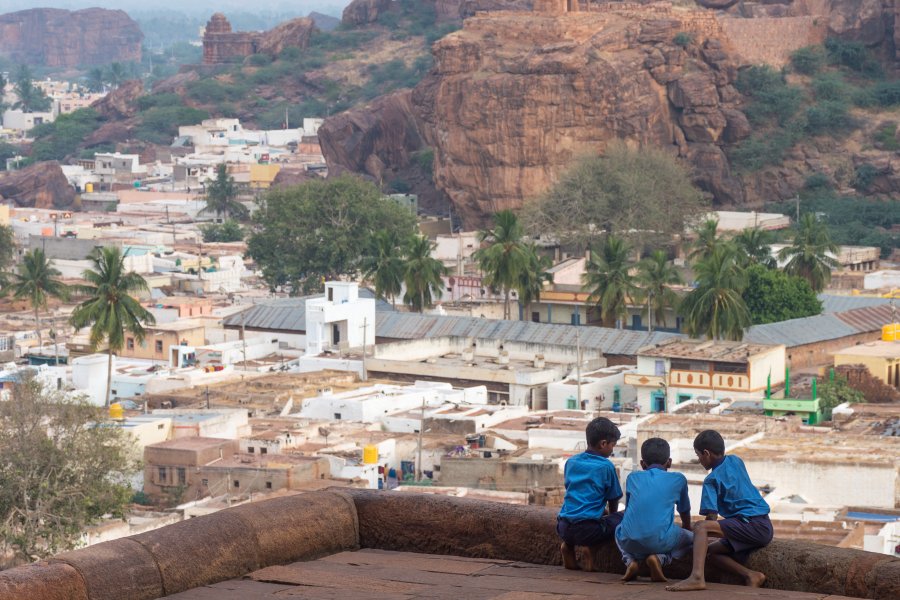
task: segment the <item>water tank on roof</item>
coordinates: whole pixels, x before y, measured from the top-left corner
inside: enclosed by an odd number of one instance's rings
[[[92,193],[93,191],[93,183],[91,182],[89,182],[85,184],[85,188],[84,188],[86,193]]]
[[[900,341],[900,323],[892,323],[894,324],[889,324],[882,327],[882,341]]]
[[[371,444],[365,446],[363,450],[363,464],[378,464],[379,459],[378,450],[376,446]]]
[[[124,419],[124,410],[121,404],[117,403],[112,403],[109,407],[109,415],[111,419],[116,420],[120,420]]]

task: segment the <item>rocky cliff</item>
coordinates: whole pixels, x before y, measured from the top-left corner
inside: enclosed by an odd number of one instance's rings
[[[523,201],[545,190],[580,155],[601,151],[609,141],[620,139],[629,144],[668,148],[692,167],[696,182],[721,204],[737,204],[743,200],[741,185],[731,172],[721,146],[749,135],[749,125],[739,109],[740,96],[732,86],[737,70],[720,42],[706,33],[716,30],[714,17],[685,12],[641,10],[630,12],[624,3],[622,11],[550,15],[516,12],[480,13],[466,21],[464,28],[434,44],[435,69],[412,93],[412,118],[405,109],[378,106],[380,117],[372,120],[357,112],[350,118],[355,128],[336,127],[335,116],[319,133],[329,163],[373,175],[403,166],[404,157],[416,149],[408,146],[403,156],[389,156],[378,137],[388,130],[392,139],[414,140],[417,136],[434,149],[434,181],[448,195],[468,226],[478,226],[494,211],[521,206]],[[694,42],[681,47],[673,42],[679,32],[691,32]],[[416,135],[401,132],[414,126]]]
[[[38,163],[0,177],[0,199],[13,201],[16,206],[40,208],[68,208],[72,206],[75,200],[75,191],[68,182],[59,163],[54,161]]]
[[[136,22],[123,11],[94,8],[76,11],[41,8],[0,15],[0,52],[8,55],[14,62],[51,67],[71,67],[91,65],[104,65],[114,62],[140,61],[143,35]]]

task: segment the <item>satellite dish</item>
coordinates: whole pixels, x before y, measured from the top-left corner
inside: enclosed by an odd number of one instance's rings
[[[329,429],[325,427],[320,427],[318,428],[318,432],[320,436],[327,438],[330,434],[331,433]]]

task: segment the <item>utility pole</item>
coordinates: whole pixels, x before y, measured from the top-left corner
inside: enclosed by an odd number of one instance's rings
[[[798,193],[796,196],[795,194],[796,210],[796,222],[799,223],[800,217],[800,198]]]
[[[652,308],[652,290],[648,290],[648,333],[652,333],[652,325],[653,321]]]
[[[245,370],[247,366],[246,351],[246,347],[245,324],[245,317],[247,309],[246,309],[241,312],[241,337],[242,345],[243,363],[243,367]]]
[[[367,346],[367,340],[366,336],[367,332],[367,318],[364,318],[363,325],[363,344],[362,367],[362,381],[367,381],[367,370],[366,366]]]
[[[425,426],[425,397],[423,393],[421,409],[421,418],[419,430],[417,451],[416,472],[416,482],[420,482],[422,478],[422,452],[423,434]]]
[[[576,368],[577,390],[577,405],[579,410],[583,410],[582,400],[581,377],[581,359],[580,336],[580,330],[576,328]]]

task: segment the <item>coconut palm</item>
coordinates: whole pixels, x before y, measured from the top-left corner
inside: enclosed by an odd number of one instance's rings
[[[149,290],[146,280],[135,272],[126,272],[124,262],[125,257],[117,247],[105,247],[97,250],[91,257],[93,268],[85,270],[82,276],[88,284],[76,286],[76,291],[88,298],[76,307],[71,317],[71,323],[77,330],[90,325],[90,343],[93,350],[106,339],[108,346],[108,368],[106,392],[106,406],[110,403],[113,354],[121,349],[124,345],[126,331],[133,335],[136,341],[143,342],[145,335],[143,324],[155,324],[155,319],[131,294]]]
[[[688,334],[695,337],[705,336],[711,339],[721,339],[738,340],[742,339],[744,329],[751,325],[752,320],[746,304],[742,297],[742,293],[747,283],[746,274],[737,262],[735,249],[730,244],[714,249],[710,256],[693,265],[698,286],[682,299],[680,309]]]
[[[825,224],[817,220],[813,214],[807,213],[801,217],[798,228],[791,245],[784,248],[779,252],[779,259],[786,261],[783,270],[788,274],[798,276],[808,281],[814,291],[820,292],[830,280],[832,269],[837,267],[839,263],[835,257],[839,251],[838,246],[832,242],[830,235]]]
[[[687,257],[692,261],[699,261],[711,255],[716,248],[726,242],[717,235],[718,223],[718,219],[712,218],[704,221],[694,228],[694,232],[698,238],[693,242],[691,251]]]
[[[42,340],[40,314],[40,310],[46,310],[49,298],[68,298],[68,287],[57,279],[62,274],[54,268],[42,249],[37,248],[26,252],[17,272],[12,274],[10,288],[15,298],[20,299],[27,299],[34,312],[39,347],[42,347]]]
[[[648,329],[652,327],[653,321],[658,326],[665,324],[665,309],[670,308],[676,308],[680,299],[671,286],[683,283],[681,275],[677,268],[669,262],[667,254],[662,250],[656,250],[650,255],[639,262],[637,280],[641,287],[641,296],[647,303],[648,309],[653,315],[648,314]]]
[[[432,258],[431,253],[435,246],[426,236],[416,235],[409,240],[406,250],[406,260],[404,274],[404,281],[406,288],[404,302],[412,307],[414,311],[423,312],[425,307],[431,306],[433,297],[441,292],[444,286],[442,277],[447,274],[447,269],[439,260]]]
[[[775,268],[777,264],[774,258],[771,254],[771,243],[773,239],[772,233],[757,227],[745,229],[733,239],[738,252],[738,260],[741,265],[745,267],[754,264],[760,264],[769,268]]]
[[[520,272],[519,279],[516,287],[519,302],[526,311],[530,304],[539,299],[544,283],[552,281],[552,274],[548,272],[552,264],[551,259],[538,253],[537,248],[534,244],[528,244],[526,248],[528,255],[528,266]]]
[[[14,86],[14,90],[17,100],[13,105],[13,109],[20,109],[26,113],[46,111],[51,108],[52,102],[42,89],[34,85],[30,70],[26,65],[22,65],[19,70],[16,76],[16,82]]]
[[[629,259],[631,248],[625,240],[610,233],[605,239],[599,251],[592,252],[582,277],[583,287],[591,293],[587,303],[594,304],[600,310],[602,325],[620,327],[627,315],[627,302],[640,292],[630,271],[633,265]]]
[[[374,281],[376,295],[385,300],[389,299],[395,305],[396,296],[401,294],[404,274],[404,252],[395,233],[391,231],[379,231],[374,234],[371,254],[363,258],[362,271],[365,278]]]
[[[505,210],[494,214],[494,229],[483,230],[478,233],[479,241],[489,243],[475,252],[474,257],[484,275],[484,282],[492,288],[502,290],[504,297],[504,319],[510,319],[510,295],[512,290],[517,288],[522,272],[528,268],[530,259],[527,244],[524,238],[524,228],[512,211]]]
[[[206,193],[205,197],[207,205],[202,212],[213,212],[218,219],[224,215],[224,220],[228,219],[230,215],[237,218],[242,218],[246,216],[247,210],[245,206],[237,201],[238,190],[233,177],[229,175],[225,164],[218,164],[216,172],[216,178],[206,183]]]

